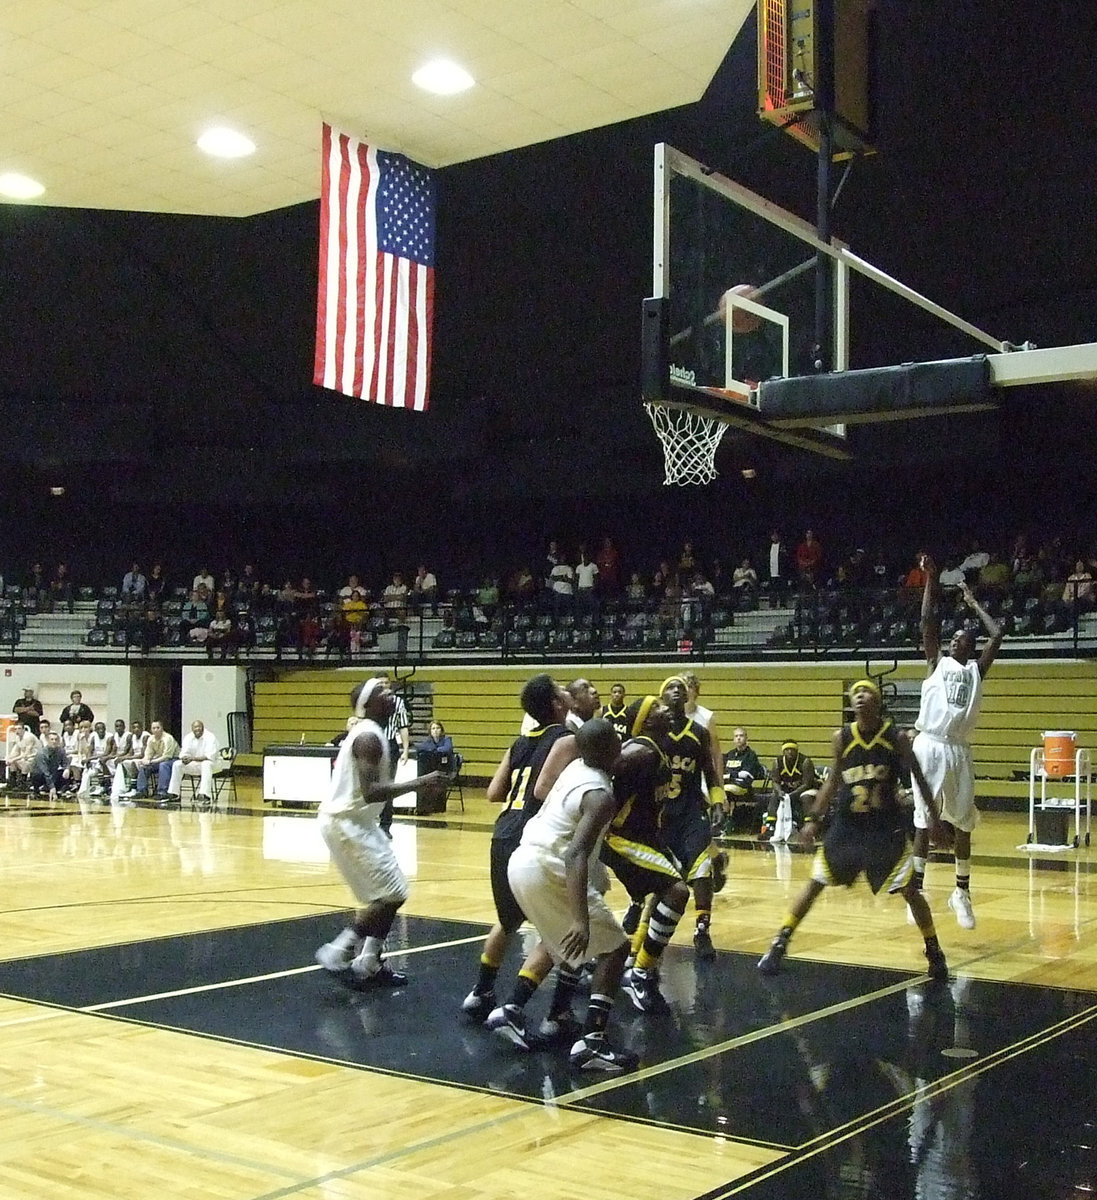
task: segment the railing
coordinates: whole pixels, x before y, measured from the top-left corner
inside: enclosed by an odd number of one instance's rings
[[[436,606],[407,614],[375,611],[356,626],[345,622],[337,601],[321,598],[306,604],[241,608],[234,632],[222,642],[191,631],[182,603],[176,598],[153,610],[121,605],[113,598],[77,601],[73,613],[35,614],[11,599],[0,603],[0,658],[31,660],[290,662],[338,665],[400,662],[613,660],[681,658],[702,661],[827,659],[881,651],[902,658],[920,654],[920,589],[821,589],[778,597],[752,592],[716,597],[670,597],[649,601],[544,595],[521,603],[482,603],[473,595],[452,593]],[[1097,616],[1084,581],[1052,595],[1019,591],[981,597],[981,602],[1006,631],[1004,652],[1072,657],[1097,655]],[[943,646],[960,624],[982,635],[981,623],[956,592],[944,591],[938,608]]]

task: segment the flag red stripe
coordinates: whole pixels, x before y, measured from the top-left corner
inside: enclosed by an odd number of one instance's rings
[[[380,249],[379,189],[385,172],[384,197],[392,197],[391,187],[401,188],[407,176],[407,164],[386,156],[381,164],[372,148],[324,125],[322,139],[323,148],[317,314],[317,339],[314,360],[314,383],[386,405],[426,410],[432,354],[431,337],[434,309],[434,268]],[[386,200],[384,236],[391,239],[392,207]],[[427,217],[433,221],[428,198]]]

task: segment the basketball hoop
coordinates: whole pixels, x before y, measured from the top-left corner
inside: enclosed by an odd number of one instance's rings
[[[665,466],[665,485],[699,485],[711,483],[718,474],[714,464],[715,452],[728,426],[718,418],[701,415],[693,411],[649,402],[645,406],[653,427],[663,446]]]

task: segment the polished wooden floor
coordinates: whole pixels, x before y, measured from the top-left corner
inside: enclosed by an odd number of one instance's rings
[[[715,904],[714,939],[722,953],[711,969],[695,962],[685,921],[664,968],[670,1011],[661,1024],[619,1005],[615,1020],[643,1057],[638,1075],[609,1080],[570,1077],[559,1055],[520,1056],[486,1032],[460,1024],[455,1009],[474,977],[480,939],[492,915],[486,872],[492,810],[478,792],[466,788],[466,812],[397,821],[396,844],[413,884],[396,942],[413,984],[400,992],[365,998],[340,991],[312,963],[317,941],[337,929],[348,897],[306,816],[264,810],[255,784],[243,779],[234,807],[205,812],[0,800],[3,913],[0,971],[0,1197],[279,1197],[417,1200],[525,1197],[670,1200],[728,1196],[1074,1196],[1093,1182],[1091,1053],[1097,1022],[1097,899],[1089,847],[1036,855],[1024,849],[1026,818],[990,812],[976,834],[973,882],[978,928],[961,932],[944,904],[952,883],[947,865],[931,865],[928,892],[955,979],[936,993],[923,976],[920,941],[900,902],[857,889],[827,891],[797,935],[783,976],[763,981],[753,967],[809,870],[806,855],[734,847],[728,885]],[[994,1119],[997,1159],[979,1140]],[[1016,1155],[1000,1155],[1004,1129]]]

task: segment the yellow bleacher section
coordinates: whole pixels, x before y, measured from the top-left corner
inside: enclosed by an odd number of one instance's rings
[[[1031,748],[1041,744],[1044,730],[1075,730],[1080,746],[1097,747],[1097,661],[998,661],[986,683],[981,717],[973,744],[980,796],[1028,796],[1028,781],[1012,781],[1014,771],[1027,771]],[[727,664],[695,667],[702,684],[701,703],[715,711],[721,742],[726,752],[734,726],[744,725],[761,760],[769,767],[784,740],[794,737],[819,764],[828,762],[831,732],[842,721],[843,689],[866,672],[863,662],[817,664]],[[531,665],[497,667],[421,667],[410,681],[432,692],[432,717],[441,721],[464,757],[466,778],[489,777],[517,733],[522,717],[518,697],[523,684],[538,668]],[[350,670],[287,670],[276,679],[255,685],[252,762],[258,766],[265,744],[327,741],[345,726],[350,688],[367,674],[362,668]],[[666,676],[687,667],[679,662],[639,665],[556,664],[548,667],[563,684],[581,675],[592,679],[606,700],[612,683],[624,683],[629,700],[657,689]],[[915,689],[925,673],[924,663],[906,662],[884,681],[905,680]]]

